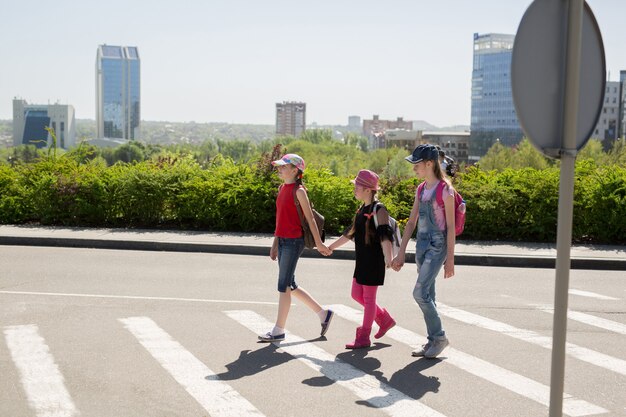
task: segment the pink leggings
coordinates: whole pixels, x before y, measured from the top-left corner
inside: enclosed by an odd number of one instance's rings
[[[371,329],[375,318],[385,313],[376,303],[376,297],[378,286],[370,286],[358,284],[355,277],[353,279],[351,297],[364,307],[364,314],[362,327],[366,329]]]

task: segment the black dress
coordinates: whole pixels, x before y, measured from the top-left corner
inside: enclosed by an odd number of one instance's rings
[[[379,226],[377,231],[372,214],[373,204],[363,206],[358,210],[353,225],[344,232],[344,236],[354,240],[355,245],[356,263],[354,272],[354,276],[358,284],[372,286],[379,286],[384,284],[385,272],[385,265],[384,256],[381,243],[381,238],[392,241],[392,228],[387,224],[381,224],[388,216],[383,204],[379,203],[377,208]],[[370,234],[369,239],[369,244],[366,244],[366,222],[370,222],[369,227]]]

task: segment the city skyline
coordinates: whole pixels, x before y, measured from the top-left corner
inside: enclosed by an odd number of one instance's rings
[[[385,119],[425,120],[437,126],[470,125],[473,33],[514,33],[530,1],[460,0],[445,3],[393,1],[380,8],[379,3],[347,1],[336,4],[326,1],[298,3],[275,1],[265,4],[243,0],[216,5],[193,1],[176,7],[165,1],[124,3],[114,0],[106,8],[94,7],[97,3],[61,0],[46,12],[30,9],[22,1],[5,5],[0,52],[4,58],[0,68],[0,119],[11,119],[13,97],[22,98],[30,102],[72,104],[79,119],[95,119],[95,98],[93,72],[93,50],[100,44],[137,46],[142,52],[142,120],[203,123],[210,122],[275,124],[275,103],[285,101],[307,102],[307,122],[323,125],[347,125],[349,115],[359,115],[363,120],[376,114]],[[626,52],[622,46],[621,21],[626,4],[618,0],[589,0],[602,32],[610,81],[618,80],[620,69],[626,69]]]

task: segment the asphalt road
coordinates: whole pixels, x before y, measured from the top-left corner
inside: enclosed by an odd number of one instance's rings
[[[439,278],[437,291],[442,317],[451,345],[438,360],[413,359],[409,352],[424,341],[425,330],[421,313],[411,296],[416,266],[408,263],[400,273],[388,272],[386,285],[379,290],[379,303],[393,314],[399,324],[369,350],[346,351],[343,344],[352,340],[361,309],[349,298],[353,261],[301,258],[296,281],[323,304],[333,305],[337,312],[326,338],[320,338],[318,317],[295,300],[289,317],[287,340],[278,346],[257,343],[256,334],[268,330],[276,316],[276,264],[267,257],[235,255],[2,246],[0,256],[0,416],[232,416],[239,415],[292,416],[486,416],[511,417],[548,415],[551,334],[554,270],[457,266],[454,279]],[[565,391],[565,415],[626,415],[626,280],[623,271],[572,270],[571,279],[570,313]]]

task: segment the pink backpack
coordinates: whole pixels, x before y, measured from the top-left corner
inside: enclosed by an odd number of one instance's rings
[[[455,189],[454,192],[455,223],[455,235],[458,236],[463,232],[465,223],[466,215],[466,205],[465,201],[459,193]],[[436,200],[440,207],[444,208],[443,193],[444,189],[447,185],[446,181],[441,180],[437,186],[436,193]],[[423,191],[425,185],[425,181],[418,186],[417,192],[420,197]],[[445,215],[445,208],[444,213]]]

